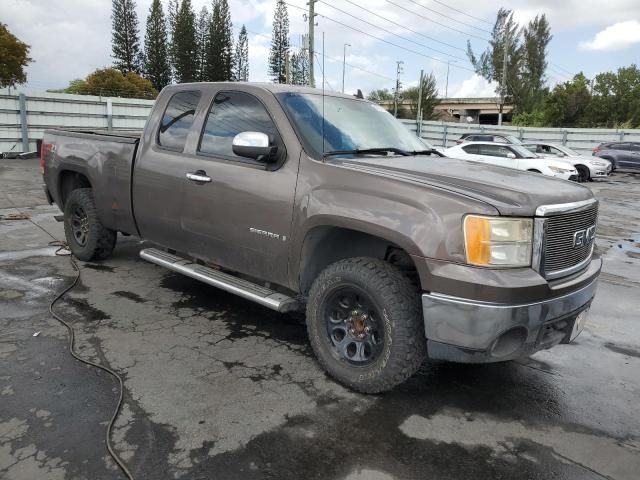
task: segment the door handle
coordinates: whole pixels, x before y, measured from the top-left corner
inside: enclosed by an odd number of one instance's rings
[[[191,173],[186,173],[186,178],[191,181],[199,183],[209,183],[212,181],[211,177],[207,176],[206,172],[202,170],[198,170],[198,171]]]

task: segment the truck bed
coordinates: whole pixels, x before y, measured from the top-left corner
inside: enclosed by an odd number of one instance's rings
[[[133,166],[142,131],[73,130],[51,129],[44,132],[43,144],[55,144],[54,154],[47,156],[44,175],[49,192],[56,203],[62,208],[67,191],[70,187],[69,182],[83,182],[79,176],[87,180],[92,189],[98,212],[104,226],[113,230],[137,234],[132,208],[131,187]]]

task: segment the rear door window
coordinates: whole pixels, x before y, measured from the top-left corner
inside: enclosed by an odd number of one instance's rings
[[[468,146],[463,146],[462,148],[466,153],[471,154],[478,154],[478,145],[466,145]]]
[[[158,133],[158,144],[164,148],[180,152],[183,151],[190,130],[194,120],[196,109],[200,100],[201,95],[201,91],[183,91],[173,95],[168,103],[161,121]]]
[[[510,153],[514,153],[508,148],[503,146],[497,145],[479,145],[479,154],[488,156],[501,157],[507,157]]]

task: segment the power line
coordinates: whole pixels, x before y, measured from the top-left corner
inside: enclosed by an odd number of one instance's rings
[[[461,51],[466,53],[466,49],[461,48],[439,40],[409,28],[374,12],[349,0],[343,0],[375,16],[389,22],[406,30],[412,33],[423,37],[429,40],[446,46],[453,49]],[[324,1],[320,0],[322,3],[326,3]],[[439,50],[431,49],[437,51]]]
[[[441,1],[437,0],[433,0],[434,2],[439,4],[445,7],[462,14],[470,18],[486,23],[490,25],[494,25],[494,22],[492,22],[482,18],[474,16],[456,8],[448,5]]]
[[[368,70],[363,68],[349,63],[345,63],[348,67],[359,70],[366,73],[380,77],[387,80],[393,81],[395,80],[391,77],[386,76],[373,71]],[[270,35],[261,34],[255,31],[247,30],[247,32],[253,35],[266,38],[271,39]],[[324,55],[327,59],[342,63],[342,59],[341,59],[327,55]],[[314,53],[317,55],[317,52]]]
[[[460,57],[435,49],[424,44],[413,40],[398,34],[367,21],[363,19],[338,8],[322,0],[318,0],[319,2],[324,4],[348,16],[374,27],[384,32],[402,39],[408,42],[413,43],[421,47],[434,51],[443,55],[447,56],[463,61],[468,61],[467,59]],[[353,3],[348,0],[344,0],[350,3]],[[413,33],[417,33],[415,32],[406,28]],[[379,16],[375,12],[374,15]]]
[[[439,58],[423,54],[423,53],[402,46],[369,33],[351,26],[327,16],[320,14],[316,14],[319,16],[342,26],[348,28],[357,32],[375,39],[382,42],[409,52],[441,63],[447,63],[446,61]],[[475,70],[468,68],[460,66],[454,64],[456,68],[468,71],[475,73]],[[287,5],[294,8],[307,11],[303,8],[286,2],[283,2]]]
[[[553,62],[549,62],[549,64],[560,70],[565,72],[572,77],[576,74],[572,72],[571,72],[563,67]]]
[[[441,41],[405,26],[372,11],[349,0],[343,0],[354,6],[361,9],[370,14],[375,16],[404,29],[412,33],[423,37],[431,41],[439,43],[453,49],[461,51],[466,53],[466,50],[451,44]],[[453,55],[434,49],[435,48],[425,46],[425,48],[435,51],[439,53],[453,57]],[[327,3],[324,0],[318,0],[323,3]],[[463,59],[466,61],[468,59]],[[336,8],[331,5],[333,8]]]
[[[322,64],[320,61],[318,53],[314,53],[315,58],[321,71],[322,75],[323,82],[328,86],[330,90],[335,91],[329,82],[324,73],[324,69],[322,68]]]
[[[488,39],[481,37],[477,35],[460,30],[443,23],[433,20],[427,17],[409,9],[389,0],[385,0],[386,2],[411,14],[419,17],[425,20],[436,24],[445,28],[462,34],[471,37],[487,42]]]
[[[462,21],[454,18],[430,8],[414,0],[407,0],[410,2],[426,10],[434,13],[455,22],[477,30],[491,34],[491,32],[487,30]]]

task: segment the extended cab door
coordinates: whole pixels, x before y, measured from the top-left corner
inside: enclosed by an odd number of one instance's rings
[[[187,252],[194,256],[238,272],[286,285],[288,281],[288,259],[294,200],[300,154],[300,147],[283,112],[272,94],[264,90],[245,87],[248,91],[225,90],[219,91],[213,90],[201,120],[197,126],[199,136],[183,159],[183,180],[182,209],[180,213],[182,232]],[[262,132],[270,136],[271,144],[278,147],[275,161],[259,161],[235,155],[231,147],[234,136],[244,131]],[[288,131],[289,145],[285,144],[283,130]],[[198,178],[186,178],[190,173]]]
[[[135,162],[132,183],[134,213],[137,225],[142,237],[167,247],[181,251],[184,243],[181,224],[181,215],[184,208],[183,196],[186,185],[183,153],[193,126],[202,95],[202,90],[195,88],[191,90],[179,90],[175,87],[168,87],[160,97],[148,121],[143,136],[143,140]]]

